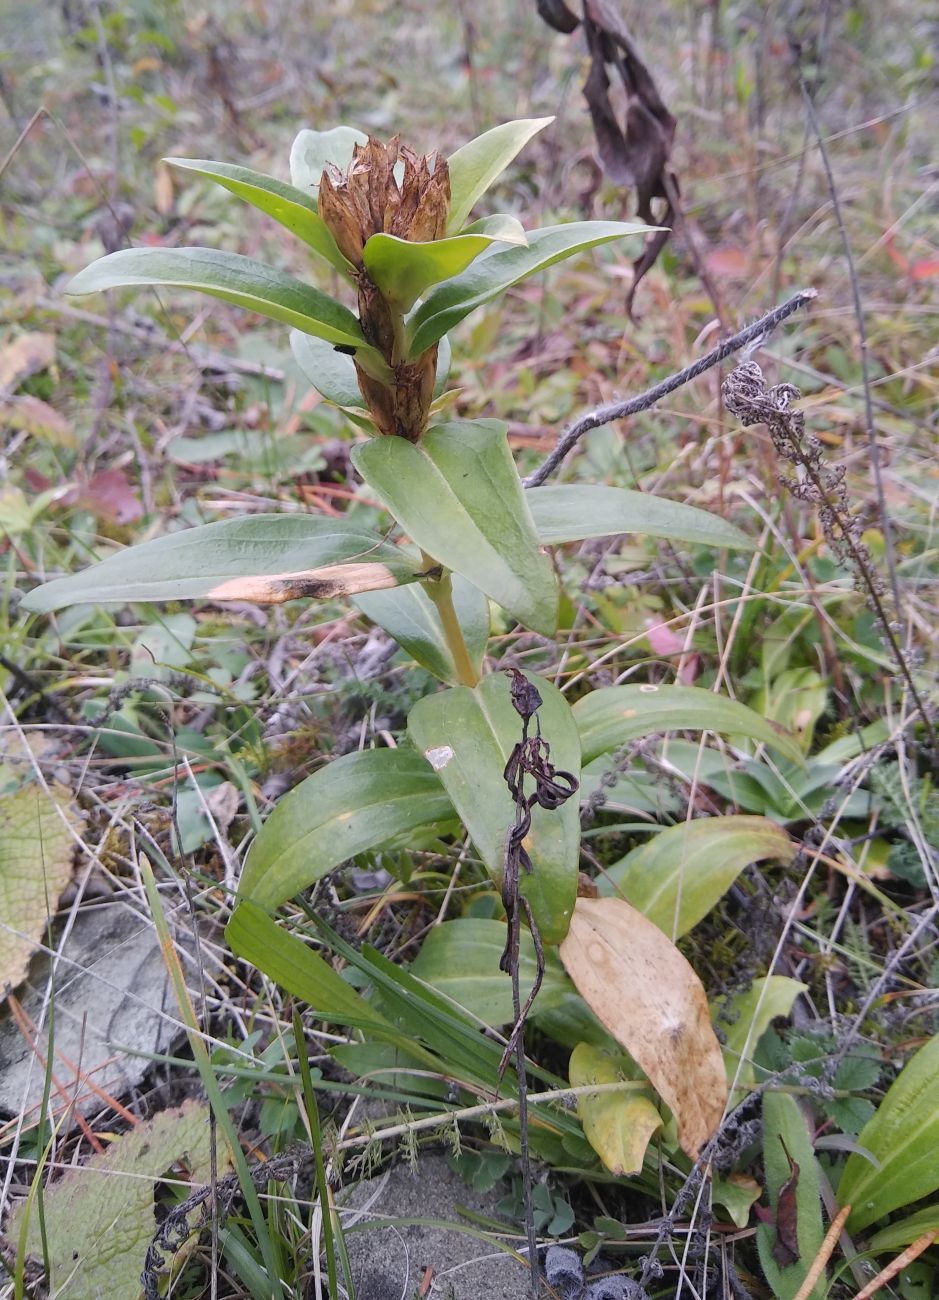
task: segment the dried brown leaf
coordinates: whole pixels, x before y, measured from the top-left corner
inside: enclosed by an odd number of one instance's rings
[[[716,1130],[722,1118],[727,1097],[727,1080],[721,1050],[712,1026],[705,990],[689,963],[659,928],[621,898],[577,898],[569,932],[560,946],[560,956],[567,971],[594,1014],[640,1066],[675,1116],[681,1148],[693,1159]]]

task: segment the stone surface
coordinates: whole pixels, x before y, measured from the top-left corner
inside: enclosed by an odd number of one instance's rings
[[[57,968],[55,994],[54,1077],[70,1101],[76,1094],[76,1067],[80,1065],[77,1093],[79,1110],[88,1115],[104,1105],[87,1082],[121,1099],[140,1081],[149,1065],[145,1057],[130,1055],[120,1049],[165,1053],[179,1033],[177,1009],[152,922],[122,902],[110,901],[79,909]],[[28,1112],[41,1102],[45,1069],[6,1008],[0,1014],[0,1110],[15,1114],[24,1106]],[[44,952],[33,957],[26,982],[14,990],[30,1023],[38,1025],[49,977],[50,959]],[[53,1083],[52,1098],[56,1113],[61,1113],[66,1099]],[[45,1057],[48,1031],[41,1029],[37,1036],[38,1051]]]
[[[530,1300],[529,1270],[511,1256],[466,1231],[480,1227],[458,1213],[460,1206],[491,1219],[502,1220],[497,1208],[504,1191],[498,1187],[483,1195],[474,1191],[448,1168],[444,1155],[422,1155],[415,1172],[402,1165],[360,1184],[338,1198],[359,1300],[411,1300],[420,1288],[427,1268],[433,1269],[430,1287],[419,1292],[424,1300]],[[417,1218],[445,1221],[448,1226],[382,1226],[388,1219]]]

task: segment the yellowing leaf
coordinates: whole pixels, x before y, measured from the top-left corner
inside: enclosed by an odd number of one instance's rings
[[[578,1096],[578,1112],[586,1137],[606,1168],[615,1175],[632,1175],[641,1173],[645,1151],[652,1136],[663,1124],[651,1094],[651,1089],[641,1081],[634,1081],[632,1089],[616,1092]],[[629,1078],[627,1062],[617,1060],[587,1042],[575,1046],[569,1062],[569,1078],[572,1086],[612,1083]]]
[[[210,1135],[208,1107],[189,1100],[179,1108],[166,1110],[115,1140],[106,1151],[71,1171],[44,1191],[44,1215],[49,1252],[51,1293],[63,1300],[84,1300],[103,1295],[110,1300],[138,1300],[141,1293],[140,1275],[149,1241],[157,1230],[154,1208],[155,1183],[176,1164],[183,1161],[197,1183],[209,1180]],[[25,1242],[29,1256],[42,1260],[42,1247],[38,1214],[33,1206]],[[26,1205],[20,1205],[12,1217],[7,1232],[8,1241],[17,1241]]]
[[[720,1124],[727,1097],[727,1083],[720,1045],[712,1027],[704,988],[688,962],[656,925],[623,900],[612,898],[577,898],[568,935],[560,945],[561,960],[588,1006],[642,1069],[675,1116],[681,1148],[693,1159]]]
[[[52,798],[38,786],[29,784],[0,800],[0,999],[19,984],[26,975],[29,960],[71,875],[74,841],[68,827],[78,830],[83,820],[69,807],[70,791],[60,784],[52,787]]]

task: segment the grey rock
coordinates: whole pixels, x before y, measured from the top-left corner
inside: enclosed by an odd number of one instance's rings
[[[150,1064],[145,1057],[130,1055],[126,1050],[157,1053],[166,1052],[179,1034],[177,1010],[152,922],[122,902],[112,900],[79,909],[57,966],[54,1000],[54,1074],[70,1100],[77,1097],[77,1109],[86,1115],[101,1109],[104,1104],[88,1083],[121,1098],[140,1082]],[[0,1014],[0,1110],[15,1114],[23,1108],[28,1111],[42,1103],[44,1068],[8,1011]],[[49,956],[41,951],[32,959],[27,982],[15,992],[30,1022],[39,1025],[51,964]],[[44,1058],[47,1047],[47,1029],[38,1030],[36,1047]],[[63,1108],[65,1100],[53,1084],[52,1101],[58,1114]]]
[[[493,1220],[500,1217],[497,1207],[502,1194],[497,1188],[486,1194],[476,1193],[449,1169],[443,1155],[422,1155],[415,1173],[403,1165],[356,1185],[348,1195],[339,1195],[343,1228],[357,1227],[345,1236],[359,1300],[412,1300],[428,1267],[433,1270],[428,1300],[530,1300],[530,1273],[514,1258],[465,1231],[468,1227],[479,1228],[458,1213],[459,1205]],[[382,1226],[386,1220],[399,1218],[426,1218],[444,1222],[444,1226]]]

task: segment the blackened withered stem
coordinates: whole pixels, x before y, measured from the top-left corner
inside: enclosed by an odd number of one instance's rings
[[[451,574],[444,569],[438,578],[431,577],[424,580],[423,585],[425,591],[437,609],[446,643],[453,659],[459,681],[472,689],[479,683],[480,678],[471,660],[453,602]],[[437,561],[422,551],[422,563],[425,571],[441,569]]]
[[[515,1052],[517,1075],[520,1159],[523,1188],[523,1197],[531,1282],[531,1293],[534,1300],[538,1300],[540,1292],[540,1276],[534,1220],[532,1196],[532,1180],[528,1138],[529,1132],[528,1116],[527,1079],[523,1033],[516,1033]],[[511,971],[514,1024],[518,1026],[522,1014],[521,1005],[519,947],[515,945],[511,961]]]

